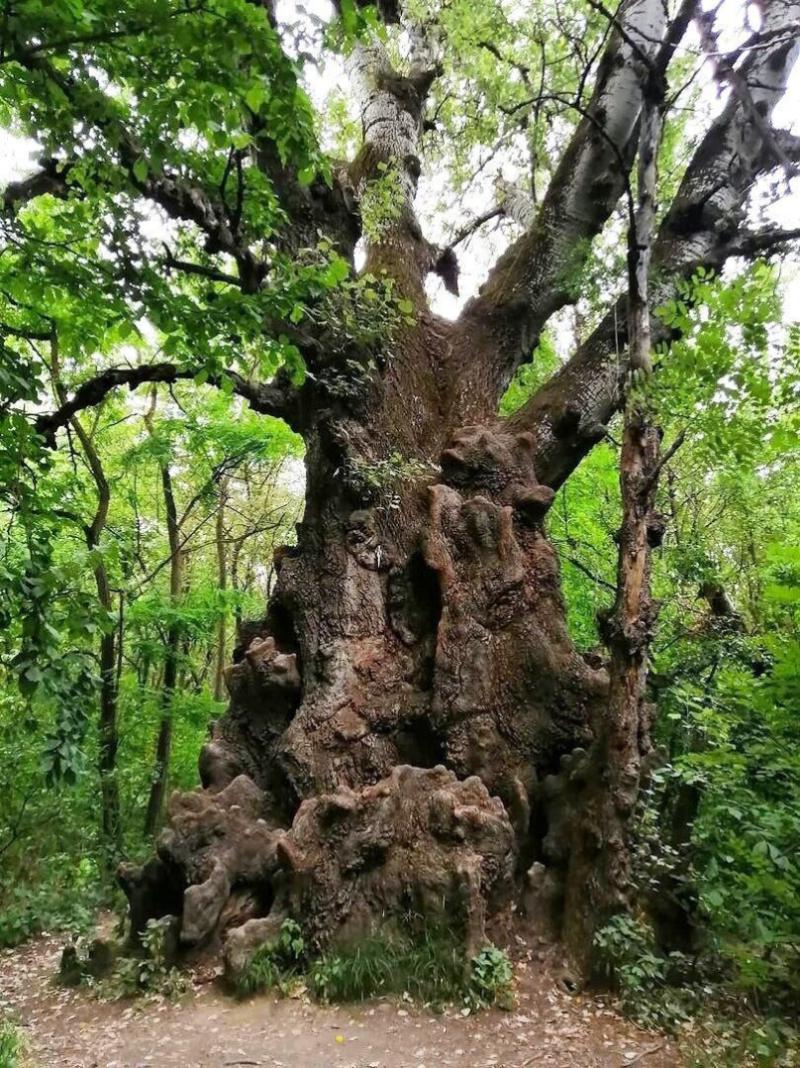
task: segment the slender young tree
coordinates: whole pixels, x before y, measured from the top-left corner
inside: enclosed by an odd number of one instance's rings
[[[226,477],[220,479],[218,490],[218,501],[215,525],[215,544],[217,560],[218,588],[224,594],[228,587],[228,556],[226,550],[225,515],[228,496],[228,482]],[[218,700],[224,700],[224,672],[227,662],[227,636],[228,620],[227,611],[223,608],[220,613],[217,631],[217,645],[215,655],[214,680],[214,697]]]
[[[642,412],[627,408],[622,477],[626,497],[616,605],[609,618],[610,665],[584,661],[570,638],[546,516],[554,495],[624,407],[632,372],[648,374],[654,349],[675,337],[654,314],[697,271],[784,247],[798,232],[749,227],[748,200],[759,179],[789,171],[800,154],[799,139],[772,123],[800,49],[798,0],[762,0],[758,28],[742,28],[741,44],[725,55],[715,20],[696,1],[626,0],[614,11],[594,2],[571,5],[567,22],[504,4],[339,1],[327,45],[339,42],[361,138],[352,159],[326,157],[315,139],[313,114],[288,53],[303,52],[269,0],[153,0],[143,21],[139,4],[92,4],[92,16],[69,26],[31,4],[17,3],[3,25],[4,82],[17,110],[27,105],[46,151],[36,172],[5,190],[7,224],[17,241],[5,267],[33,278],[23,309],[9,304],[9,324],[20,334],[37,328],[48,281],[75,296],[92,286],[95,335],[129,337],[144,314],[164,338],[163,359],[79,370],[73,392],[57,411],[31,416],[42,440],[52,443],[76,413],[118,387],[191,379],[237,393],[257,411],[285,420],[306,442],[306,500],[296,544],[277,553],[277,581],[264,620],[245,628],[226,680],[232,703],[199,760],[204,792],[175,798],[157,860],[121,872],[136,922],[180,908],[182,940],[189,946],[224,934],[232,967],[291,911],[317,945],[411,911],[425,915],[445,904],[471,947],[514,901],[529,871],[579,961],[589,960],[594,926],[628,901],[628,832],[646,746],[643,701],[657,441]],[[564,365],[509,417],[498,416],[501,398],[554,315],[580,296],[581,279],[619,212],[634,219],[629,278]],[[497,202],[442,241],[427,236],[416,193],[428,152],[465,171],[473,149],[501,150],[528,153],[528,189],[497,183]],[[518,232],[454,322],[433,312],[428,296],[430,275],[458,291],[458,245],[500,217]],[[689,137],[673,109],[705,49],[723,92],[716,115],[693,116],[704,128]],[[662,121],[687,136],[693,150],[654,204],[654,156]],[[151,204],[168,240],[155,246],[140,223]],[[37,212],[50,212],[45,248]],[[639,211],[631,176],[638,153]],[[358,240],[365,262],[354,277]]]
[[[173,732],[173,703],[178,681],[178,674],[181,655],[182,633],[180,603],[184,595],[184,551],[169,457],[161,457],[159,461],[160,480],[163,497],[169,550],[169,600],[171,616],[167,629],[164,653],[163,672],[160,689],[161,712],[157,737],[153,773],[145,818],[145,835],[152,836],[160,823],[166,796]],[[154,416],[158,398],[156,386],[152,388],[150,404],[144,416],[145,424],[151,437],[155,435]]]
[[[107,522],[111,499],[111,491],[100,454],[92,437],[76,415],[68,423],[78,441],[96,489],[97,504],[91,522],[84,526],[86,545],[92,555],[91,564],[97,592],[98,603],[106,616],[99,640],[99,707],[98,730],[99,737],[98,766],[101,790],[101,816],[104,841],[112,867],[121,856],[123,847],[119,789],[117,778],[117,757],[119,746],[118,712],[119,708],[119,658],[121,654],[122,633],[109,623],[116,613],[109,576],[101,550],[101,541]],[[50,364],[54,393],[62,405],[66,399],[62,382],[58,337],[54,332],[50,344]]]

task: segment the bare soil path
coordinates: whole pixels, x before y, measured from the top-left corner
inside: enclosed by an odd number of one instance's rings
[[[594,999],[571,996],[560,988],[551,966],[541,961],[536,951],[522,948],[516,967],[519,997],[516,1011],[491,1011],[464,1018],[455,1008],[439,1016],[403,1002],[379,1000],[355,1006],[323,1007],[301,998],[281,1000],[265,996],[238,1003],[222,992],[210,977],[196,973],[191,991],[177,1004],[154,999],[135,1002],[103,1002],[85,992],[61,989],[52,984],[63,940],[43,937],[15,950],[0,952],[0,1016],[11,1013],[21,1025],[29,1043],[33,1068],[625,1068],[679,1068],[681,1058],[665,1039],[638,1030],[607,1005]]]

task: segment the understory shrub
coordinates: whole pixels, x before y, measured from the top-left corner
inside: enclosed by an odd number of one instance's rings
[[[186,992],[188,985],[186,977],[181,971],[170,963],[167,947],[169,931],[174,918],[168,916],[161,919],[150,919],[142,936],[142,954],[137,956],[119,958],[109,980],[101,984],[100,995],[116,999],[139,996],[158,996],[176,999]]]
[[[84,985],[93,989],[100,997],[112,1000],[142,996],[166,997],[172,999],[180,997],[188,988],[187,978],[181,970],[172,965],[168,945],[173,918],[168,916],[161,919],[150,919],[142,936],[141,951],[138,955],[113,957],[106,943],[94,943],[88,946],[79,943],[68,964],[62,959],[60,978],[65,985]],[[94,950],[99,944],[105,950],[99,959],[100,969]]]
[[[37,883],[15,883],[0,888],[0,947],[12,947],[43,931],[66,931],[76,936],[85,933],[92,925],[103,897],[103,888],[98,867],[93,859],[85,857],[79,860],[65,854],[51,856],[46,878]]]
[[[726,968],[727,958],[708,950],[702,958],[692,959],[681,953],[663,953],[658,949],[652,931],[644,921],[619,914],[597,933],[594,940],[601,964],[617,989],[622,1010],[644,1027],[666,1031],[675,1036],[688,1068],[795,1068],[800,1062],[800,1032],[788,1017],[782,1017],[763,1011],[742,993],[735,969]]]

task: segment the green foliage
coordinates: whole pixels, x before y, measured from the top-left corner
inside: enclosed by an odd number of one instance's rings
[[[150,919],[142,936],[142,951],[139,956],[121,957],[116,961],[113,972],[109,979],[101,981],[97,987],[99,995],[114,1000],[140,996],[176,999],[183,995],[188,988],[187,979],[180,970],[169,964],[167,956],[167,944],[169,929],[174,920],[171,916],[158,920]]]
[[[23,1068],[25,1061],[24,1055],[25,1051],[25,1045],[24,1040],[18,1028],[9,1019],[0,1019],[0,1068]]]
[[[433,926],[416,935],[394,936],[376,935],[323,954],[313,965],[310,972],[310,989],[322,1002],[345,1002],[386,995],[407,996],[422,1003],[437,1006],[452,1002],[461,1003],[471,1011],[497,1004],[501,1009],[514,1006],[513,971],[506,955],[494,946],[487,947],[471,960],[466,960],[458,939],[444,927]]]
[[[432,466],[415,458],[407,458],[394,451],[384,460],[377,461],[368,465],[363,463],[353,466],[352,478],[374,491],[387,491],[433,473]]]
[[[652,930],[645,923],[630,916],[622,914],[614,917],[596,933],[594,942],[600,968],[618,990],[623,1008],[641,1024],[648,1028],[672,1029],[689,1018],[691,1011],[696,1008],[698,995],[690,985],[680,988],[670,980],[686,976],[689,961],[684,955],[676,952],[665,954],[658,949]]]
[[[500,413],[505,416],[512,414],[529,398],[536,389],[547,380],[558,367],[559,361],[550,333],[545,331],[540,338],[538,344],[532,353],[530,362],[521,365],[508,387],[500,403]]]
[[[325,953],[312,966],[309,976],[309,988],[322,1002],[345,1002],[386,995],[407,996],[417,1001],[435,1006],[457,1001],[474,1010],[496,1004],[505,1009],[514,1005],[513,974],[509,960],[502,951],[492,946],[486,948],[470,961],[465,959],[458,939],[444,927],[432,926],[416,935],[395,936],[375,935]]]
[[[377,996],[401,996],[435,1006],[456,1001],[471,1010],[497,1005],[502,1008],[512,1008],[515,1003],[513,970],[506,954],[495,946],[487,946],[470,961],[465,958],[460,938],[443,923],[428,925],[420,930],[377,934],[357,939],[313,957],[308,953],[299,924],[288,918],[283,924],[275,940],[257,948],[234,986],[239,997],[260,991],[274,990],[285,996],[298,986],[307,987],[314,997],[325,1003],[353,1002]]]
[[[81,451],[51,454],[37,469],[35,484],[0,482],[0,584],[0,791],[0,943],[13,944],[42,930],[84,931],[97,906],[114,900],[113,860],[101,830],[98,779],[98,647],[103,636],[112,632],[117,644],[119,752],[115,779],[120,795],[123,844],[129,857],[143,856],[150,848],[141,831],[152,776],[155,739],[162,712],[166,628],[178,622],[182,635],[178,664],[179,685],[170,706],[173,733],[169,788],[193,788],[197,782],[197,756],[210,722],[223,707],[214,697],[214,657],[220,624],[224,623],[227,651],[234,645],[236,620],[262,614],[271,575],[261,567],[276,545],[292,541],[298,504],[300,441],[283,423],[243,410],[239,401],[219,393],[201,395],[190,385],[160,396],[150,436],[142,424],[141,411],[122,397],[109,398],[94,419],[87,417],[110,490],[109,514],[99,545],[89,552],[83,530],[95,514],[98,493]],[[185,539],[184,594],[174,604],[169,595],[169,557],[160,467],[162,459],[173,465],[178,506]],[[228,583],[221,590],[214,532],[223,478],[227,486],[222,539]],[[99,605],[94,569],[102,561],[112,590],[112,615]]]
[[[752,1014],[747,1016],[721,1013],[702,1017],[694,1023],[681,1045],[687,1068],[794,1068],[800,1058],[800,1033],[779,1017]]]
[[[713,691],[700,700],[697,690],[685,683],[674,697],[684,702],[682,726],[707,739],[711,731],[718,736],[698,750],[690,750],[676,760],[679,774],[703,792],[693,836],[700,903],[712,925],[721,955],[730,963],[733,983],[748,995],[762,994],[791,1005],[800,993],[800,866],[797,849],[800,842],[800,734],[797,717],[798,643],[772,642],[772,670],[757,678],[740,662],[733,661],[721,668]]]
[[[381,172],[379,177],[368,182],[361,197],[360,206],[363,229],[365,235],[370,242],[379,243],[382,237],[393,222],[399,218],[404,200],[402,175],[398,167],[379,163],[377,168]]]
[[[654,554],[654,592],[660,604],[659,626],[652,649],[651,697],[657,704],[653,738],[667,761],[656,770],[639,815],[634,874],[644,896],[665,891],[690,911],[698,930],[698,944],[684,958],[664,951],[644,922],[620,918],[600,934],[599,950],[629,1012],[649,1026],[677,1028],[699,1064],[792,1064],[800,966],[798,762],[800,710],[800,567],[800,511],[795,490],[800,457],[797,328],[781,328],[774,271],[758,264],[730,280],[696,277],[660,315],[686,332],[662,362],[647,393],[663,427],[665,449],[684,431],[685,440],[662,477],[658,505],[668,522],[664,546]],[[619,516],[616,427],[608,443],[598,446],[559,492],[549,515],[550,532],[559,549],[571,630],[584,650],[597,649],[595,613],[613,601]],[[715,615],[703,589],[723,589],[733,615]]]
[[[99,871],[90,858],[76,859],[75,855],[55,854],[48,858],[48,871],[45,877],[32,885],[22,884],[6,886],[0,884],[2,907],[0,911],[0,947],[13,946],[42,931],[61,931],[79,935],[89,930],[94,922],[97,910],[102,900],[102,882]]]
[[[469,987],[466,1000],[470,1006],[481,1008],[496,1005],[501,1009],[510,1010],[516,1006],[513,969],[506,953],[495,946],[491,945],[482,949],[470,962]]]
[[[616,984],[623,1009],[644,1027],[670,1031],[676,1037],[685,1063],[693,1068],[788,1068],[796,1064],[800,1046],[800,1034],[786,1018],[751,1011],[730,997],[687,957],[678,953],[665,954],[658,949],[651,929],[642,921],[621,915],[614,918],[596,934],[595,943],[600,965]]]
[[[313,994],[323,1002],[341,1002],[356,1001],[375,996],[406,995],[421,1002],[438,1005],[462,999],[465,991],[466,962],[455,938],[445,928],[431,927],[415,937],[409,933],[390,936],[377,934],[326,952],[311,966],[309,986]]]

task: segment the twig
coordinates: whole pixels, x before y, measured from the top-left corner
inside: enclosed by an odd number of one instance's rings
[[[562,558],[584,574],[591,580],[597,584],[615,593],[616,593],[616,586],[599,576],[595,574],[585,565],[580,560],[562,552]]]
[[[662,1042],[643,1051],[630,1060],[626,1061],[624,1068],[630,1068],[630,1066],[659,1051],[664,1048],[665,1043]]]
[[[650,490],[659,477],[663,469],[683,444],[686,438],[687,430],[685,427],[677,436],[672,444],[660,458],[646,482],[644,488],[645,493]]]

